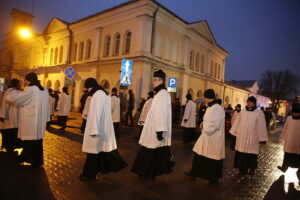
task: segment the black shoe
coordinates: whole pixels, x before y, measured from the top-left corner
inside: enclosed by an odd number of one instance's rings
[[[287,171],[287,167],[279,166],[276,167],[284,173]]]
[[[95,174],[94,176],[86,176],[82,174],[79,176],[79,178],[81,181],[85,181],[89,180],[96,179],[96,178]]]

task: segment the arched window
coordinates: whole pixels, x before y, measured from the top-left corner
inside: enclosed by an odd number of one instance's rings
[[[204,55],[201,55],[201,73],[204,73],[204,64],[205,60],[203,59],[205,59]]]
[[[46,89],[47,87],[48,89],[51,88],[52,85],[51,80],[48,80],[46,85]]]
[[[49,62],[51,66],[53,63],[53,50],[54,52],[53,48],[51,48],[50,55],[50,62]]]
[[[59,59],[59,63],[62,63],[63,59],[63,46],[60,46]]]
[[[172,45],[173,43],[171,51],[172,52],[171,55],[171,61],[172,61],[176,63],[177,63],[177,57],[178,59],[177,53],[178,49],[178,45],[176,40],[172,40]]]
[[[82,60],[83,58],[84,44],[84,43],[82,40],[79,45],[79,53],[78,60]]]
[[[114,55],[119,55],[120,43],[120,41],[121,37],[119,33],[116,33],[114,40]]]
[[[192,88],[188,89],[188,94],[191,94],[192,98],[194,97],[194,92]]]
[[[104,54],[104,57],[108,57],[109,56],[110,46],[111,38],[108,34],[105,38]]]
[[[195,69],[198,73],[199,71],[200,57],[199,53],[198,52],[196,55],[196,62]]]
[[[54,91],[59,91],[60,89],[60,81],[58,80],[56,80],[54,87]]]
[[[215,62],[211,61],[210,74],[210,76],[213,76],[214,63]]]
[[[86,45],[86,58],[87,60],[90,59],[91,55],[91,47],[92,43],[90,39],[88,39]]]
[[[220,72],[221,68],[219,63],[218,68],[218,76],[217,74],[218,78],[218,79],[222,78],[220,77],[221,73]]]
[[[58,54],[58,47],[56,47],[55,50],[54,63],[55,64],[57,64]]]
[[[193,71],[194,67],[194,52],[193,49],[190,53],[190,69],[192,69]]]
[[[108,81],[104,79],[105,80],[102,80],[100,84],[104,89],[108,91],[110,89],[110,85]]]
[[[214,78],[217,78],[217,63],[215,63],[214,74]]]
[[[203,99],[203,94],[201,90],[200,89],[197,93],[197,97],[201,99],[202,97]]]
[[[76,61],[77,57],[77,51],[78,47],[76,42],[74,45],[73,55],[73,59],[71,60]]]
[[[125,43],[124,52],[125,54],[129,54],[130,53],[131,41],[131,37],[132,35],[130,31],[128,31],[127,33],[126,31],[125,38]]]

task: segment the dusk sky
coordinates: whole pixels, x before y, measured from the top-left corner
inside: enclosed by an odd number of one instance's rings
[[[218,44],[228,51],[231,55],[227,58],[226,65],[226,80],[248,80],[252,79],[259,80],[264,71],[269,70],[289,69],[298,76],[300,75],[300,0],[158,0],[158,2],[168,8],[186,21],[191,22],[202,20],[207,20]],[[34,20],[33,25],[36,32],[41,33],[53,17],[57,17],[66,21],[71,22],[122,3],[126,2],[126,0],[53,0],[35,0],[34,9]],[[18,8],[28,12],[32,10],[32,0],[0,0],[0,40],[7,31],[10,24],[11,19],[9,14],[12,8]],[[300,95],[300,82],[298,88],[298,95]]]

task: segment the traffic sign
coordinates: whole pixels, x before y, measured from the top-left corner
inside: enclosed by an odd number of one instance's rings
[[[169,78],[168,81],[168,87],[172,88],[176,88],[177,87],[178,79],[176,78]]]
[[[76,74],[75,70],[72,66],[68,66],[65,71],[66,78],[70,80],[74,78]]]
[[[133,61],[131,60],[126,59],[122,59],[121,71],[120,84],[121,85],[127,86],[131,86],[132,84],[132,75],[133,65]]]

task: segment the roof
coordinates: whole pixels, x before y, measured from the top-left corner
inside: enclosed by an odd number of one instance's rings
[[[231,81],[229,83],[243,87],[251,88],[254,84],[255,84],[256,80],[242,80],[238,81],[235,80]]]

